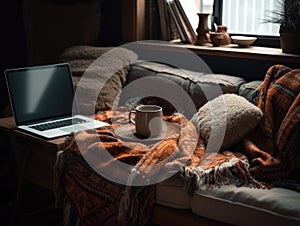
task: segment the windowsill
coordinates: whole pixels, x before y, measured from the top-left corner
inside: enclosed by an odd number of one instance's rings
[[[300,55],[296,54],[291,54],[283,53],[281,48],[277,48],[263,47],[255,46],[251,46],[246,48],[242,48],[235,44],[230,44],[232,45],[218,47],[206,46],[201,46],[189,44],[185,44],[174,42],[167,43],[162,41],[162,43],[155,41],[154,42],[150,41],[141,41],[143,48],[148,48],[152,50],[159,50],[157,51],[165,50],[169,50],[175,51],[181,49],[179,48],[184,48],[189,50],[198,55],[207,55],[216,56],[231,57],[247,59],[266,60],[277,62],[278,64],[282,63],[300,63]]]
[[[282,53],[282,50],[279,48],[271,48],[265,47],[251,46],[247,48],[239,48],[236,44],[232,44],[227,46],[216,47],[204,46],[200,46],[188,44],[180,44],[177,46],[181,47],[186,48],[192,51],[197,54],[209,55],[218,56],[237,57],[239,58],[269,60],[283,62],[300,63],[300,55]]]

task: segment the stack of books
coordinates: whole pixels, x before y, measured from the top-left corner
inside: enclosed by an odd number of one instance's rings
[[[147,0],[148,24],[147,22],[148,38],[151,39],[157,39],[167,41],[180,41],[186,43],[194,44],[197,38],[197,34],[196,30],[198,25],[198,19],[197,12],[199,11],[195,2],[196,1],[184,0]]]

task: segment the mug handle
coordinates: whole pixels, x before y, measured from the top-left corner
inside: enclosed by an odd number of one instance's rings
[[[129,121],[135,125],[135,121],[134,120],[131,116],[132,114],[136,114],[136,110],[134,109],[130,111],[129,116]]]

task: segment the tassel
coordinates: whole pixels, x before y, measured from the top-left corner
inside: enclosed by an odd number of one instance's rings
[[[126,223],[126,215],[128,210],[130,206],[130,187],[128,186],[125,187],[124,195],[120,201],[119,205],[118,218],[118,222],[123,222],[124,226]]]
[[[63,197],[63,192],[62,175],[64,173],[65,165],[65,159],[64,154],[63,156],[64,151],[58,151],[56,154],[56,161],[54,165],[54,189],[55,201],[55,205],[57,208],[60,207],[64,206],[65,202],[64,195]]]
[[[219,187],[223,185],[233,184],[237,186],[247,186],[257,188],[267,188],[271,187],[266,184],[256,181],[250,174],[248,170],[249,165],[248,162],[239,160],[231,160],[222,164],[211,169],[204,170],[203,168],[199,167],[193,167],[191,168],[187,167],[183,170],[181,170],[181,175],[185,181],[185,188],[191,193],[196,190],[198,190],[201,186],[206,185],[207,188]]]

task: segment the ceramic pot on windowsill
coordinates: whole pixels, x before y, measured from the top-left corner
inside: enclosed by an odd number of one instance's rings
[[[220,44],[221,45],[227,45],[231,44],[231,38],[229,34],[227,32],[227,28],[228,30],[227,26],[222,25],[218,25],[217,28],[216,32],[224,34],[223,35],[223,39]]]
[[[198,35],[196,40],[195,45],[206,46],[210,46],[211,44],[210,35],[210,31],[208,27],[208,18],[209,14],[207,13],[198,13],[199,21],[198,26],[196,30]]]
[[[275,23],[280,25],[280,31],[279,29],[280,36],[280,40],[282,51],[283,53],[300,54],[300,46],[299,42],[300,38],[300,0],[282,0],[278,1],[278,5],[273,9],[271,16],[267,17],[264,21],[266,23]]]
[[[281,25],[280,28],[280,41],[283,54],[284,53],[296,54],[300,54],[300,41],[299,43],[300,37],[300,33],[299,29],[297,30],[292,31],[288,29]]]
[[[222,32],[210,32],[210,37],[213,47],[217,47],[220,46],[223,41],[224,37]]]

